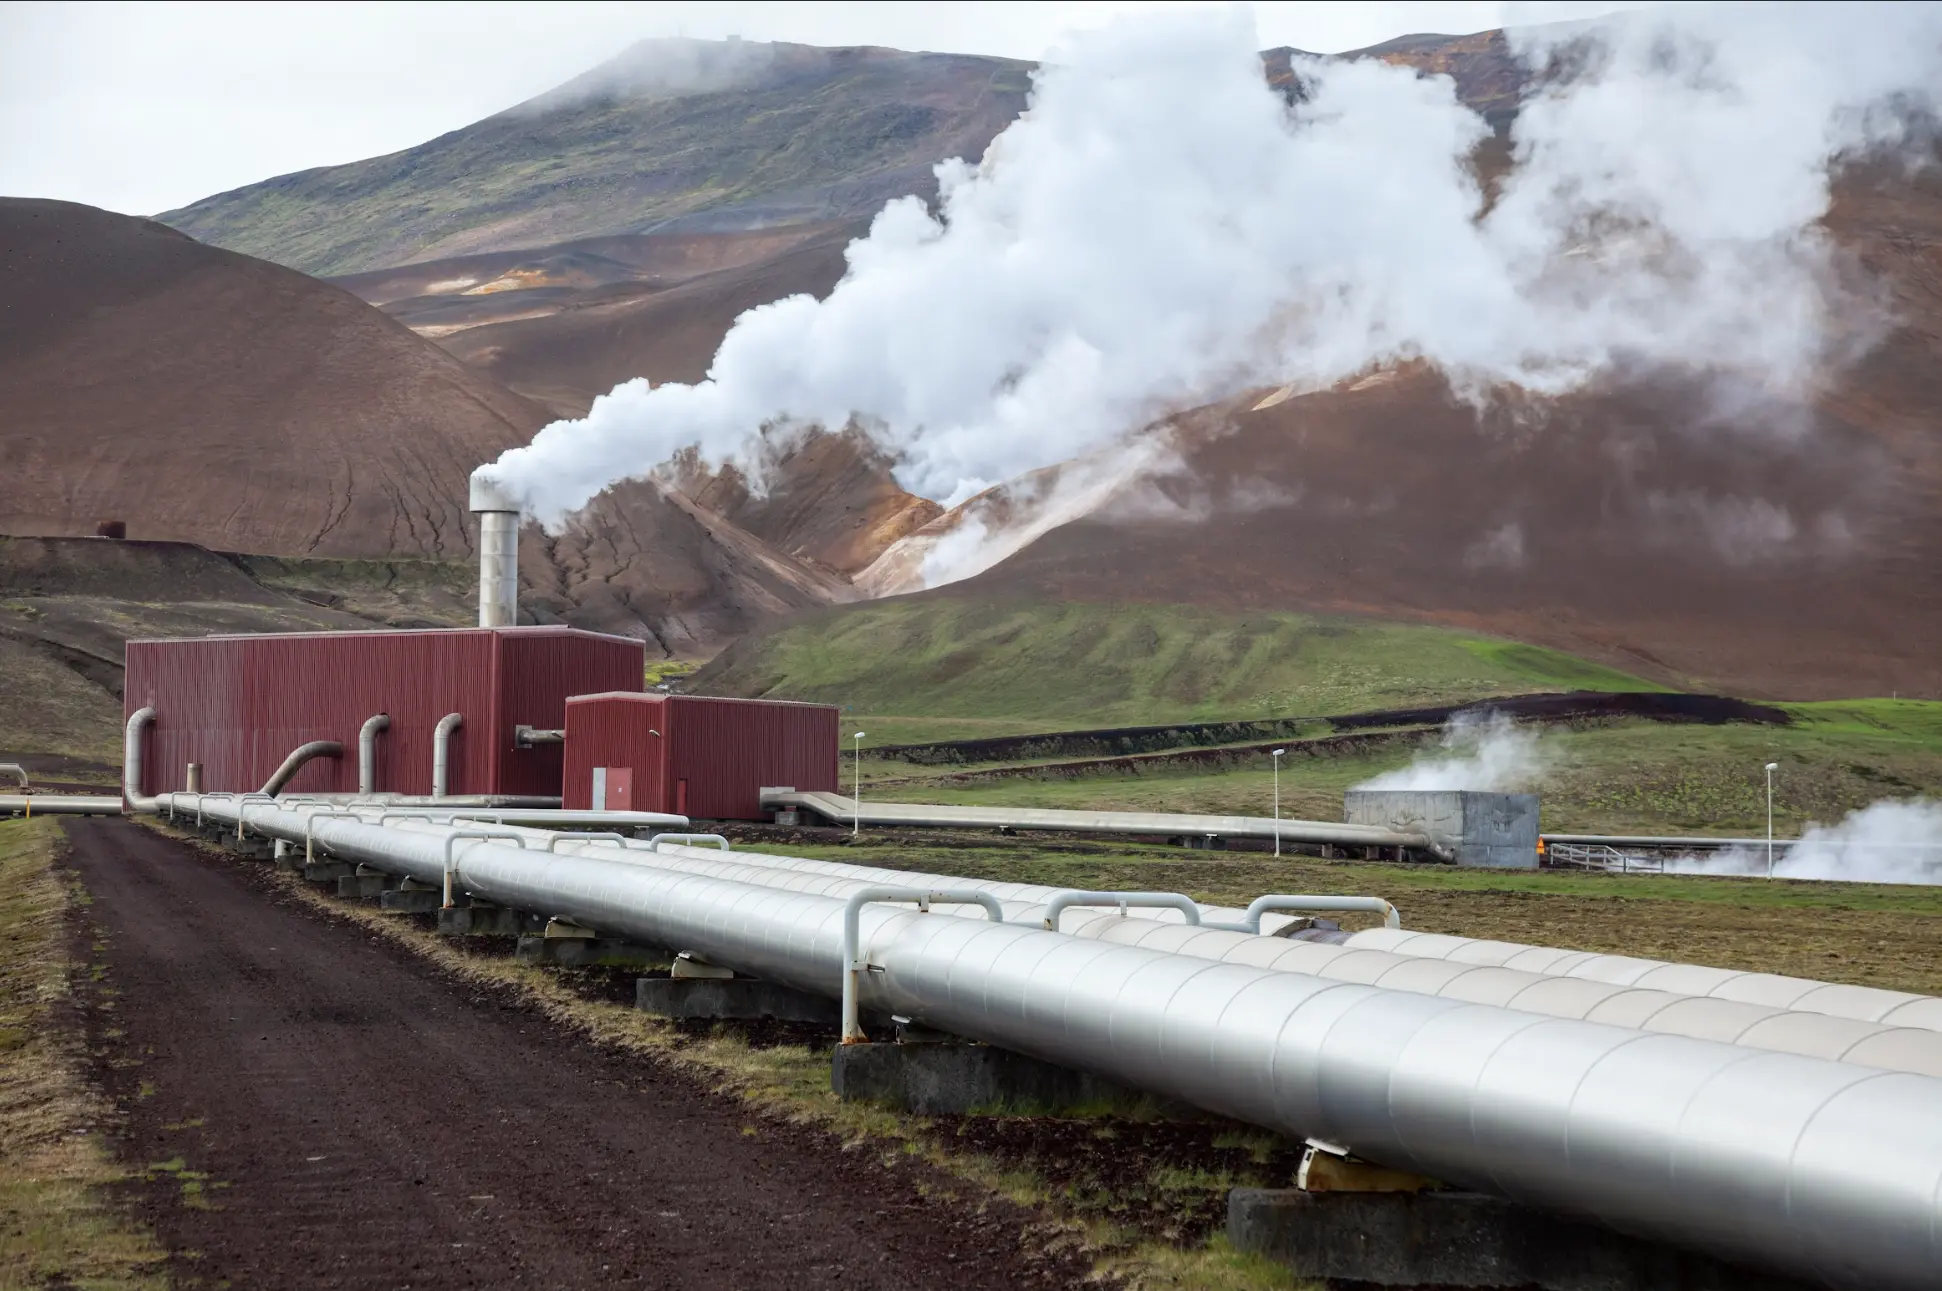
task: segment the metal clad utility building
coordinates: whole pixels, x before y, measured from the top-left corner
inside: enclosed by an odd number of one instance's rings
[[[839,710],[832,706],[775,701],[634,693],[578,695],[566,704],[565,806],[569,809],[620,809],[673,812],[704,819],[755,820],[763,818],[759,790],[764,787],[788,786],[805,791],[838,790]]]
[[[259,789],[293,749],[311,740],[337,740],[345,747],[341,757],[315,759],[287,785],[288,792],[353,793],[358,789],[358,735],[366,719],[383,712],[391,721],[376,743],[376,788],[383,793],[430,794],[435,727],[446,714],[460,713],[464,721],[451,740],[450,794],[555,796],[561,792],[561,746],[515,747],[514,727],[561,728],[568,696],[641,686],[645,653],[639,641],[557,627],[514,628],[247,635],[130,641],[126,648],[125,717],[144,706],[156,709],[143,760],[145,794],[186,788],[186,765],[200,762],[206,792]]]

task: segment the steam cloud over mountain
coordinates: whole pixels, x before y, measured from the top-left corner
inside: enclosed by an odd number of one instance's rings
[[[1244,11],[1137,18],[1073,41],[1037,74],[1030,110],[995,140],[980,165],[943,162],[936,213],[914,196],[889,203],[848,253],[848,274],[825,301],[796,295],[742,315],[699,385],[628,383],[486,468],[553,524],[616,480],[644,475],[685,446],[761,478],[761,430],[856,423],[892,453],[907,489],[956,502],[989,483],[1096,450],[1163,415],[1261,384],[1321,386],[1388,361],[1426,359],[1471,392],[1508,382],[1543,395],[1572,389],[1620,364],[1677,363],[1733,373],[1778,394],[1800,393],[1844,353],[1864,312],[1838,285],[1833,253],[1816,223],[1827,208],[1829,171],[1845,157],[1899,141],[1911,111],[1928,107],[1942,81],[1942,12],[1926,6],[1686,7],[1521,37],[1528,62],[1554,72],[1515,124],[1516,163],[1488,204],[1469,163],[1488,128],[1456,99],[1452,82],[1373,61],[1300,63],[1306,99],[1291,109],[1263,80],[1253,23]]]

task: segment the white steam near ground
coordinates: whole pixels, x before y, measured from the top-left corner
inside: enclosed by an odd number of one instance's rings
[[[1459,790],[1505,792],[1534,790],[1546,767],[1542,742],[1536,732],[1517,725],[1503,713],[1494,713],[1485,718],[1461,713],[1448,723],[1435,749],[1417,753],[1410,766],[1384,773],[1353,787],[1368,790],[1440,791]]]
[[[735,323],[700,384],[629,382],[485,468],[556,527],[611,482],[645,475],[686,446],[762,481],[761,432],[857,424],[889,452],[904,487],[952,505],[999,481],[1103,449],[1165,415],[1263,384],[1315,388],[1397,360],[1427,359],[1471,392],[1509,383],[1541,394],[1567,391],[1625,362],[1669,362],[1728,372],[1783,394],[1813,383],[1856,332],[1831,247],[1818,225],[1839,160],[1901,139],[1907,114],[1934,101],[1942,11],[1927,5],[1682,6],[1516,37],[1533,67],[1562,56],[1577,70],[1530,98],[1515,125],[1516,162],[1488,210],[1469,163],[1488,128],[1456,99],[1453,81],[1371,61],[1302,63],[1306,100],[1291,108],[1266,84],[1246,10],[1144,15],[1074,39],[1037,73],[1029,108],[975,164],[942,162],[936,211],[914,196],[889,203],[848,251],[848,273],[826,300],[799,295],[748,311]]]
[[[1809,824],[1797,842],[1775,848],[1774,876],[1780,878],[1906,884],[1942,884],[1942,801],[1921,798],[1881,800],[1831,825]],[[1732,848],[1710,855],[1681,857],[1666,867],[1674,872],[1723,875],[1766,875],[1767,850],[1763,843]]]

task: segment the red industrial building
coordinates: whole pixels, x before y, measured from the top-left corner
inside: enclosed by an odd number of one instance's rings
[[[839,710],[827,705],[642,693],[638,692],[577,695],[566,702],[564,799],[567,809],[622,809],[672,812],[708,820],[761,819],[760,788],[786,786],[806,791],[838,790]]]
[[[376,742],[376,790],[419,796],[431,793],[434,732],[441,719],[455,712],[464,720],[450,738],[449,794],[556,797],[561,793],[563,754],[559,743],[519,746],[514,733],[520,725],[556,731],[565,723],[567,697],[642,687],[645,655],[640,641],[553,626],[441,630],[249,635],[130,641],[126,647],[125,715],[152,706],[157,716],[147,735],[143,793],[185,789],[187,765],[199,762],[205,792],[258,790],[293,749],[311,740],[338,740],[344,754],[310,761],[286,786],[287,792],[354,793],[358,788],[358,735],[367,718],[386,713],[390,723]]]

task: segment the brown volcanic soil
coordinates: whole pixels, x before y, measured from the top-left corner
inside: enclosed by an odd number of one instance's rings
[[[104,518],[128,520],[131,536],[189,541],[223,549],[309,555],[463,557],[473,549],[464,485],[471,468],[524,439],[546,419],[543,410],[475,373],[348,293],[281,267],[200,244],[161,225],[62,202],[0,198],[0,390],[8,487],[0,494],[0,531],[86,535]]]
[[[133,537],[284,556],[469,561],[477,525],[466,508],[469,471],[529,437],[549,414],[343,290],[280,267],[202,245],[160,225],[66,203],[0,199],[0,403],[8,485],[0,494],[0,533],[89,535],[101,519],[124,519]],[[841,580],[659,490],[639,485],[603,500],[577,534],[549,543],[529,528],[523,569],[535,615],[655,639],[686,658],[704,654],[771,615],[845,595]],[[137,544],[76,547],[36,574],[35,594],[65,599],[68,627],[87,628],[119,662],[118,638],[135,628],[125,602],[191,603],[189,629],[216,603],[291,602],[290,596],[250,589],[251,573],[215,560],[178,559],[150,581],[131,573]],[[73,636],[6,622],[0,633],[33,644]],[[301,626],[367,626],[367,622],[322,612]],[[702,255],[693,248],[656,252],[670,266]],[[320,571],[327,606],[333,572]],[[11,555],[4,576],[22,574]],[[223,587],[201,586],[213,570]]]
[[[406,950],[291,901],[244,864],[215,859],[120,820],[78,820],[69,825],[74,865],[94,900],[74,934],[76,959],[105,969],[106,987],[91,988],[87,1022],[96,1075],[121,1110],[114,1132],[121,1157],[142,1176],[131,1197],[169,1250],[174,1285],[294,1288],[435,1287],[953,1287],[1078,1286],[1087,1272],[1078,1259],[1037,1256],[1024,1247],[1030,1213],[1005,1204],[957,1202],[958,1186],[923,1166],[886,1167],[816,1131],[764,1119],[667,1067],[590,1047],[582,1038],[476,986],[435,976]]]
[[[825,296],[845,272],[844,247],[863,230],[858,225],[820,226],[813,234],[786,241],[774,255],[710,272],[660,291],[643,283],[634,296],[561,307],[547,316],[481,326],[440,338],[446,349],[481,372],[569,416],[582,416],[593,399],[625,381],[644,376],[655,382],[701,380],[734,319],[747,310],[799,292]]]
[[[1873,693],[1942,696],[1942,660],[1933,647],[1942,623],[1942,443],[1887,416],[1869,425],[1827,409],[1810,411],[1811,431],[1793,439],[1757,422],[1696,426],[1704,391],[1674,378],[1542,409],[1497,406],[1477,415],[1430,372],[1409,371],[1381,384],[1298,397],[1259,412],[1240,400],[1187,455],[1197,480],[1173,486],[1216,502],[1206,520],[1116,522],[1103,513],[1055,531],[953,593],[1124,599],[1350,613],[1449,624],[1553,646],[1668,681],[1751,695],[1804,699]]]

